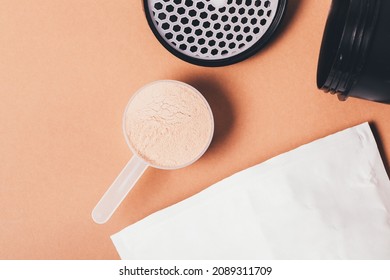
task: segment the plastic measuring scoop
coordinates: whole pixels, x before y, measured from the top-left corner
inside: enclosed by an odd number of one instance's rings
[[[181,82],[169,80],[163,80],[151,83],[145,86],[136,92],[133,97],[129,102],[123,116],[123,126],[122,126],[126,141],[133,154],[133,156],[94,208],[92,212],[92,218],[96,223],[101,224],[107,222],[124,199],[137,182],[144,172],[149,166],[160,169],[178,169],[192,164],[202,156],[208,148],[212,139],[214,131],[214,121],[212,112],[209,105],[199,91],[187,84]],[[129,139],[128,132],[126,128],[127,117],[132,104],[138,95],[145,94],[148,89],[153,86],[155,87],[162,84],[165,88],[172,86],[172,88],[182,87],[194,94],[203,102],[207,109],[209,120],[210,118],[210,131],[209,138],[200,151],[192,158],[185,163],[175,166],[161,166],[154,164],[138,153],[136,148],[132,144]],[[197,138],[195,134],[193,138]]]

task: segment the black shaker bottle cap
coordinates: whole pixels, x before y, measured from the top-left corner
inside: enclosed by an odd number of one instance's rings
[[[390,102],[390,0],[333,0],[331,8],[326,25],[322,43],[317,72],[317,87],[327,92],[336,93],[341,101],[350,96],[386,103]]]
[[[181,59],[191,63],[203,66],[225,66],[241,61],[251,56],[261,49],[270,39],[279,25],[286,9],[287,0],[144,0],[144,10],[150,27],[159,42],[170,52]]]

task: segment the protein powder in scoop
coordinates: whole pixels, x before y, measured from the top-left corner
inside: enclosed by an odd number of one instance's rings
[[[193,162],[200,157],[208,146],[212,137],[213,131],[213,118],[209,106],[204,98],[197,90],[186,84],[175,81],[158,81],[147,86],[142,89],[133,97],[126,110],[124,118],[125,124],[124,129],[128,139],[129,146],[133,148],[134,152],[147,162],[153,165],[164,168],[176,168],[187,165]]]
[[[101,224],[107,222],[147,168],[151,166],[162,169],[176,169],[184,167],[194,162],[202,156],[210,144],[214,129],[214,122],[211,110],[206,100],[196,89],[184,83],[176,81],[156,81],[141,88],[130,101],[126,108],[123,118],[123,128],[126,140],[134,155],[129,161],[92,211],[92,218],[96,223]]]

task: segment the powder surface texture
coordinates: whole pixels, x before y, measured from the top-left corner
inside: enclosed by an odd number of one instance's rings
[[[192,162],[198,158],[205,150],[209,145],[213,132],[213,117],[208,105],[204,98],[195,90],[189,86],[178,82],[170,81],[161,81],[150,84],[139,91],[133,98],[127,108],[125,115],[125,131],[128,137],[128,143],[141,158],[156,166],[164,168],[179,168]]]

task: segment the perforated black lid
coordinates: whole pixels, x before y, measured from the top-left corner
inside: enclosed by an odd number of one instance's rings
[[[163,46],[176,56],[190,63],[205,66],[222,66],[232,64],[248,58],[259,50],[266,44],[280,23],[285,11],[287,0],[144,0],[145,13],[152,31]]]

